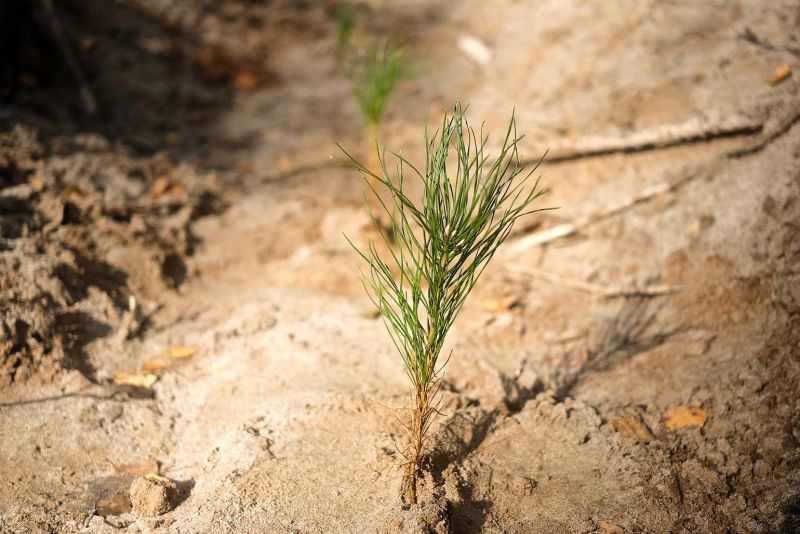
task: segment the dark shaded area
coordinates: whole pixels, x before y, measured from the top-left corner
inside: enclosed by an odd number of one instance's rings
[[[91,2],[68,0],[56,3],[54,14],[63,27],[67,43],[77,59],[77,64],[97,104],[97,113],[90,113],[82,103],[81,86],[51,28],[51,17],[40,1],[3,0],[2,6],[11,16],[3,21],[14,31],[2,32],[5,51],[2,69],[5,81],[3,92],[8,107],[0,113],[0,124],[21,120],[42,127],[41,133],[62,134],[67,132],[94,131],[147,152],[163,147],[168,137],[172,147],[191,146],[202,139],[204,128],[229,106],[234,90],[228,77],[210,77],[202,75],[206,69],[224,70],[224,66],[239,60],[237,53],[218,54],[204,63],[197,61],[197,50],[204,49],[198,39],[181,28],[123,2]]]
[[[107,324],[96,319],[87,313],[78,311],[72,311],[59,314],[56,319],[55,328],[62,341],[67,366],[76,369],[85,377],[93,383],[97,383],[96,370],[89,361],[88,356],[85,351],[85,346],[92,341],[107,335],[111,332],[111,327]]]
[[[190,479],[191,480],[174,480],[177,487],[177,496],[176,500],[175,507],[179,506],[188,499],[195,485],[195,481]]]
[[[789,496],[780,508],[780,510],[784,516],[779,526],[777,527],[776,532],[780,534],[788,534],[800,532],[800,493],[796,493],[796,494]]]
[[[454,414],[450,421],[444,425],[429,457],[426,468],[432,473],[435,483],[441,487],[445,481],[445,471],[451,465],[461,465],[485,440],[502,414],[498,408],[487,411],[474,406],[461,413]],[[477,496],[473,486],[465,483],[460,486],[459,493],[461,498],[459,502],[449,502],[447,511],[451,532],[458,533],[480,532],[488,516],[488,512],[492,503]]]
[[[127,273],[103,260],[74,250],[76,261],[79,271],[74,278],[68,279],[77,284],[73,288],[83,299],[86,295],[86,289],[90,286],[96,287],[110,296],[118,307],[123,308],[128,304],[125,299],[127,291],[126,285],[128,277]],[[69,284],[65,280],[65,285]]]
[[[37,20],[35,16],[35,2],[28,0],[0,0],[0,102],[7,104],[12,102],[18,91],[21,83],[31,82],[26,76],[30,69],[45,73],[50,69],[40,64],[41,60],[53,54],[54,50],[50,39],[42,30],[42,22]]]
[[[523,385],[516,376],[500,375],[504,393],[503,404],[485,410],[475,401],[471,401],[467,408],[454,414],[438,433],[425,467],[432,475],[437,486],[443,486],[447,477],[446,471],[453,466],[463,465],[467,458],[484,443],[499,421],[520,411],[528,401],[546,389],[539,379],[529,385]],[[451,532],[458,533],[480,532],[486,525],[492,505],[491,501],[483,499],[477,494],[474,484],[462,479],[459,484],[459,502],[448,502],[447,512]],[[444,383],[443,387],[456,393],[460,393],[451,383]]]
[[[562,401],[569,396],[578,383],[589,374],[609,371],[630,360],[637,355],[651,350],[663,344],[673,336],[684,329],[679,326],[665,329],[657,325],[658,316],[667,304],[663,302],[654,307],[652,298],[644,296],[626,298],[614,318],[607,322],[601,330],[594,347],[589,349],[587,358],[579,368],[566,376],[556,390],[556,399]],[[565,363],[562,368],[569,368]]]

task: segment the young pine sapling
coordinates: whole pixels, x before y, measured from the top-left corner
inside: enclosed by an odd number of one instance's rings
[[[539,179],[529,180],[542,160],[526,172],[519,156],[515,119],[512,115],[500,152],[494,159],[484,152],[487,141],[482,130],[477,134],[467,121],[459,105],[450,116],[445,116],[441,128],[431,136],[425,129],[425,168],[416,168],[400,154],[392,153],[397,162],[394,176],[389,176],[385,152],[378,152],[379,170],[375,170],[358,162],[345,152],[351,165],[360,172],[391,226],[393,239],[378,231],[385,243],[381,254],[371,238],[363,250],[347,240],[368,264],[361,272],[363,285],[383,319],[390,336],[401,356],[413,391],[409,417],[405,422],[410,439],[405,455],[402,491],[404,501],[415,504],[426,438],[438,412],[437,395],[444,365],[440,358],[446,336],[470,292],[489,261],[509,234],[516,220],[527,214],[549,208],[532,209],[532,203],[547,191],[539,188]],[[421,201],[412,200],[406,184],[409,174],[413,180],[420,180],[423,192]],[[378,225],[378,215],[365,202],[373,223]],[[373,184],[386,192],[385,201]]]
[[[336,57],[340,66],[350,79],[353,93],[359,107],[365,127],[365,146],[368,155],[367,166],[373,172],[377,173],[379,164],[375,154],[380,124],[390,98],[398,83],[407,71],[400,46],[395,39],[372,37],[359,40],[356,35],[357,13],[352,7],[347,6],[340,9],[337,15]],[[380,223],[377,230],[387,233],[388,225],[379,214]],[[379,203],[370,197],[370,208],[380,213]],[[370,187],[375,188],[378,184],[370,179]]]

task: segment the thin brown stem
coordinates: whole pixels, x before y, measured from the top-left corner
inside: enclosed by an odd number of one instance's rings
[[[412,419],[410,427],[411,441],[403,484],[403,497],[409,504],[417,504],[417,482],[420,475],[423,456],[423,445],[426,432],[434,412],[431,408],[431,391],[430,384],[418,387],[415,397],[415,406],[412,413]]]

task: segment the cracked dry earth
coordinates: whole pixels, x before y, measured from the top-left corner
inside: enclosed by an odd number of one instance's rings
[[[398,498],[403,430],[390,407],[404,406],[408,389],[401,363],[357,282],[355,257],[341,233],[363,240],[364,215],[355,175],[334,165],[271,180],[250,179],[242,192],[224,192],[227,210],[194,220],[190,275],[176,290],[162,289],[138,337],[118,343],[93,340],[83,350],[98,375],[137,371],[170,346],[196,347],[198,352],[159,371],[153,388],[118,389],[87,378],[80,369],[59,370],[49,381],[11,384],[0,395],[0,529],[4,532],[531,532],[585,533],[650,532],[795,532],[800,526],[800,411],[800,126],[795,125],[797,81],[770,87],[760,75],[786,56],[735,38],[746,27],[780,42],[794,38],[800,11],[795,2],[674,2],[540,2],[470,2],[448,11],[435,1],[391,7],[387,21],[431,21],[427,32],[415,31],[410,52],[446,64],[424,85],[412,78],[400,91],[386,122],[386,141],[416,157],[420,140],[416,118],[400,113],[421,101],[437,110],[456,96],[471,102],[470,114],[494,132],[516,103],[521,131],[530,133],[528,150],[588,134],[605,135],[651,128],[697,116],[745,112],[764,125],[762,133],[678,142],[672,147],[571,159],[542,166],[551,193],[544,202],[562,207],[520,227],[487,271],[448,340],[453,352],[443,382],[443,412],[430,444],[421,505],[403,509]],[[299,128],[296,111],[313,101],[328,111],[288,140],[269,135],[231,155],[211,151],[210,160],[253,160],[257,175],[275,176],[268,164],[281,152],[299,164],[325,159],[335,148],[327,134],[341,127],[334,103],[347,98],[347,87],[319,52],[331,41],[307,36],[270,58],[282,84],[238,96],[217,135],[238,137],[259,121],[274,130]],[[132,513],[127,493],[134,472],[144,464],[177,482],[179,497],[175,509],[154,519]],[[527,235],[591,216],[664,182],[674,185],[541,246],[525,245]],[[469,63],[455,48],[456,27],[492,43],[495,55],[489,73]],[[692,406],[706,414],[702,426],[669,426],[667,411]],[[729,155],[761,138],[767,141],[742,157]],[[265,104],[277,98],[287,100],[279,112]],[[648,295],[638,290],[666,286],[671,291]],[[548,49],[533,59],[528,49]]]

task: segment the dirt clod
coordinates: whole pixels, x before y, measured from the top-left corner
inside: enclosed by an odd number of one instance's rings
[[[130,488],[130,499],[133,510],[136,514],[142,517],[151,517],[163,514],[171,510],[175,507],[178,493],[176,484],[170,479],[153,474],[148,474],[134,480]]]

